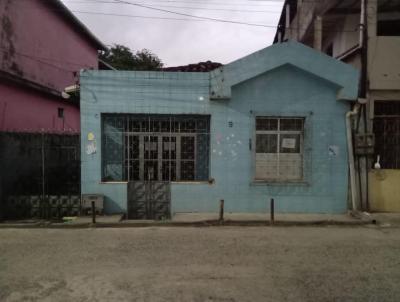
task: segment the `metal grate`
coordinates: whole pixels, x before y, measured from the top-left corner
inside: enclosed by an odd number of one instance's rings
[[[375,137],[375,154],[380,157],[380,164],[383,169],[400,169],[400,101],[375,101],[374,106],[375,111],[374,114],[375,116],[373,125]]]
[[[104,181],[144,181],[148,180],[159,181],[185,181],[208,180],[209,164],[210,117],[205,115],[157,115],[135,114],[104,114],[102,118],[103,126],[103,147],[102,168]]]

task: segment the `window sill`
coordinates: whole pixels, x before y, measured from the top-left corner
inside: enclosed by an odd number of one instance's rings
[[[171,184],[178,185],[197,185],[195,184],[202,185],[212,185],[213,183],[214,182],[206,181],[171,181]]]
[[[257,180],[253,180],[250,184],[250,186],[310,186],[310,183],[306,181],[302,180],[298,181],[277,181]]]
[[[185,185],[185,184],[189,185],[198,184],[204,184],[211,185],[215,182],[205,181],[172,181],[169,183],[174,184],[181,184]],[[98,183],[101,184],[128,184],[128,181],[102,181]],[[156,180],[155,182],[157,182]]]
[[[126,184],[129,182],[125,181],[100,181],[99,184]]]

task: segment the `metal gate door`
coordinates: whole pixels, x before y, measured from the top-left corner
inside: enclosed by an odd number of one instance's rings
[[[153,220],[170,219],[170,202],[171,198],[170,189],[170,182],[154,181],[133,181],[128,183],[128,219],[151,219]]]

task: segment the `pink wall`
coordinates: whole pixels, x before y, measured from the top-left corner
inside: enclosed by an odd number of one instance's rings
[[[80,69],[98,68],[97,48],[88,37],[84,35],[56,9],[50,3],[54,0],[0,0],[0,70],[60,92],[66,87],[77,83]],[[47,133],[71,128],[79,133],[79,107],[71,105],[61,98],[57,98],[18,86],[13,86],[3,83],[0,87],[0,131],[40,131],[43,127]],[[57,107],[65,108],[65,120],[58,118]]]
[[[80,132],[80,128],[79,109],[76,105],[68,104],[68,101],[62,101],[29,89],[22,88],[17,86],[0,83],[0,131],[33,132],[61,132],[65,131]],[[64,118],[58,118],[58,108],[64,108]]]
[[[97,68],[97,48],[89,42],[88,38],[81,33],[69,22],[62,17],[57,10],[47,4],[49,0],[25,0],[21,1],[9,0],[1,0],[0,5],[1,30],[0,41],[0,66],[2,70],[6,70],[35,82],[57,90],[63,90],[66,86],[73,85],[77,79],[73,73],[85,68]]]

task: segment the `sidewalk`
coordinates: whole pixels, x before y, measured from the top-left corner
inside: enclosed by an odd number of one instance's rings
[[[377,224],[383,227],[400,227],[400,213],[371,213],[371,218],[376,221]]]
[[[292,226],[309,225],[360,225],[372,223],[372,219],[367,219],[358,217],[354,217],[348,214],[339,214],[335,215],[331,214],[275,214],[273,223],[271,223],[269,213],[260,214],[252,213],[225,213],[222,225],[277,225],[287,226],[294,225]],[[172,221],[174,223],[215,223],[220,224],[218,214],[212,213],[178,213],[173,216]]]
[[[169,226],[173,227],[196,226],[266,226],[270,225],[285,226],[305,226],[328,225],[335,225],[352,226],[369,224],[374,223],[375,217],[363,215],[356,217],[346,214],[333,215],[329,214],[275,214],[275,218],[273,223],[271,223],[269,213],[261,214],[237,213],[224,213],[224,221],[219,221],[219,216],[215,213],[177,213],[169,220],[155,221],[157,220],[122,220],[123,215],[96,216],[96,224],[92,224],[92,218],[88,216],[80,217],[73,217],[68,219],[64,222],[53,222],[41,220],[11,221],[0,223],[0,228],[76,228],[99,227],[134,227]],[[399,224],[400,226],[400,214],[399,216]]]

